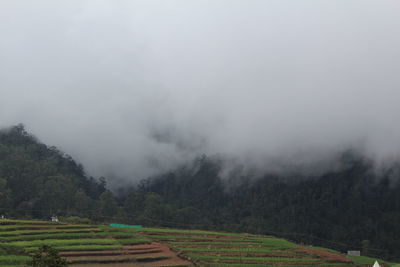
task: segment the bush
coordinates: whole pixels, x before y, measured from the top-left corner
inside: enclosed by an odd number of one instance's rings
[[[62,267],[67,266],[66,260],[60,257],[57,250],[47,245],[43,245],[40,249],[33,254],[32,259],[32,266],[35,267]]]
[[[87,218],[83,218],[76,216],[71,216],[66,218],[65,218],[62,220],[69,223],[80,224],[91,224],[92,222],[91,220]]]

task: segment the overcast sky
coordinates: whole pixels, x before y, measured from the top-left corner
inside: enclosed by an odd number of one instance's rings
[[[0,127],[22,123],[44,143],[57,146],[84,164],[90,174],[122,177],[135,180],[169,169],[200,154],[218,154],[262,169],[274,168],[272,161],[288,164],[306,164],[328,158],[347,148],[358,148],[378,162],[393,161],[400,153],[400,0],[338,0],[334,1],[312,0],[207,0],[77,1],[30,1],[0,0]]]

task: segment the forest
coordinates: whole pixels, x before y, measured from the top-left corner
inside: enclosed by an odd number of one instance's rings
[[[63,220],[84,223],[96,222],[103,223],[116,222],[152,226],[201,229],[268,234],[307,244],[329,247],[344,252],[348,250],[362,250],[364,255],[378,256],[391,260],[400,260],[400,167],[396,164],[380,173],[375,171],[372,162],[351,151],[345,151],[340,159],[342,168],[310,177],[294,173],[285,175],[267,174],[256,179],[242,175],[234,175],[230,178],[220,178],[221,162],[216,157],[202,156],[191,164],[174,169],[167,173],[144,179],[128,188],[110,191],[104,177],[91,177],[85,171],[83,166],[55,147],[50,147],[42,143],[34,136],[26,131],[22,124],[0,131],[0,215],[11,218],[48,219],[52,216],[58,216]]]

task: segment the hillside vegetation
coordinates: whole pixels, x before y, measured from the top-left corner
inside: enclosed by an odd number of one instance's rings
[[[395,261],[400,261],[400,232],[398,228],[400,221],[400,167],[395,165],[378,175],[369,161],[350,151],[343,153],[340,161],[342,167],[336,171],[308,177],[302,176],[293,172],[284,176],[268,175],[255,179],[250,175],[244,175],[239,168],[222,180],[220,176],[222,161],[217,158],[201,157],[190,165],[181,167],[166,174],[143,180],[137,186],[125,187],[116,195],[107,189],[104,178],[94,178],[87,175],[81,165],[55,147],[48,147],[26,131],[22,125],[0,130],[0,214],[10,218],[47,219],[54,215],[62,217],[64,221],[89,223],[116,222],[157,227],[176,227],[190,229],[203,229],[279,236],[296,242],[327,247],[343,252],[350,250],[362,250],[364,255]]]
[[[29,255],[43,245],[50,245],[58,250],[71,266],[95,266],[95,264],[103,264],[113,266],[151,266],[240,266],[246,267],[261,266],[295,266],[299,267],[314,266],[370,266],[375,259],[363,257],[349,258],[335,251],[316,247],[303,246],[281,239],[268,236],[196,230],[186,230],[162,228],[130,228],[95,225],[79,225],[41,221],[15,220],[4,220],[0,221],[0,266],[28,266],[30,259]],[[381,261],[382,266],[389,266],[393,264]]]

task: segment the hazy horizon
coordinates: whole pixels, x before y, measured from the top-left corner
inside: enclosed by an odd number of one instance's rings
[[[316,1],[262,0],[176,1],[23,1],[1,0],[0,7],[0,128],[22,123],[44,143],[56,146],[80,161],[91,175],[124,178],[132,182],[171,169],[202,154],[224,156],[231,162],[253,166],[261,171],[282,169],[282,165],[309,166],[329,161],[348,148],[356,149],[382,166],[400,159],[400,126],[398,122],[400,91],[400,1]]]

